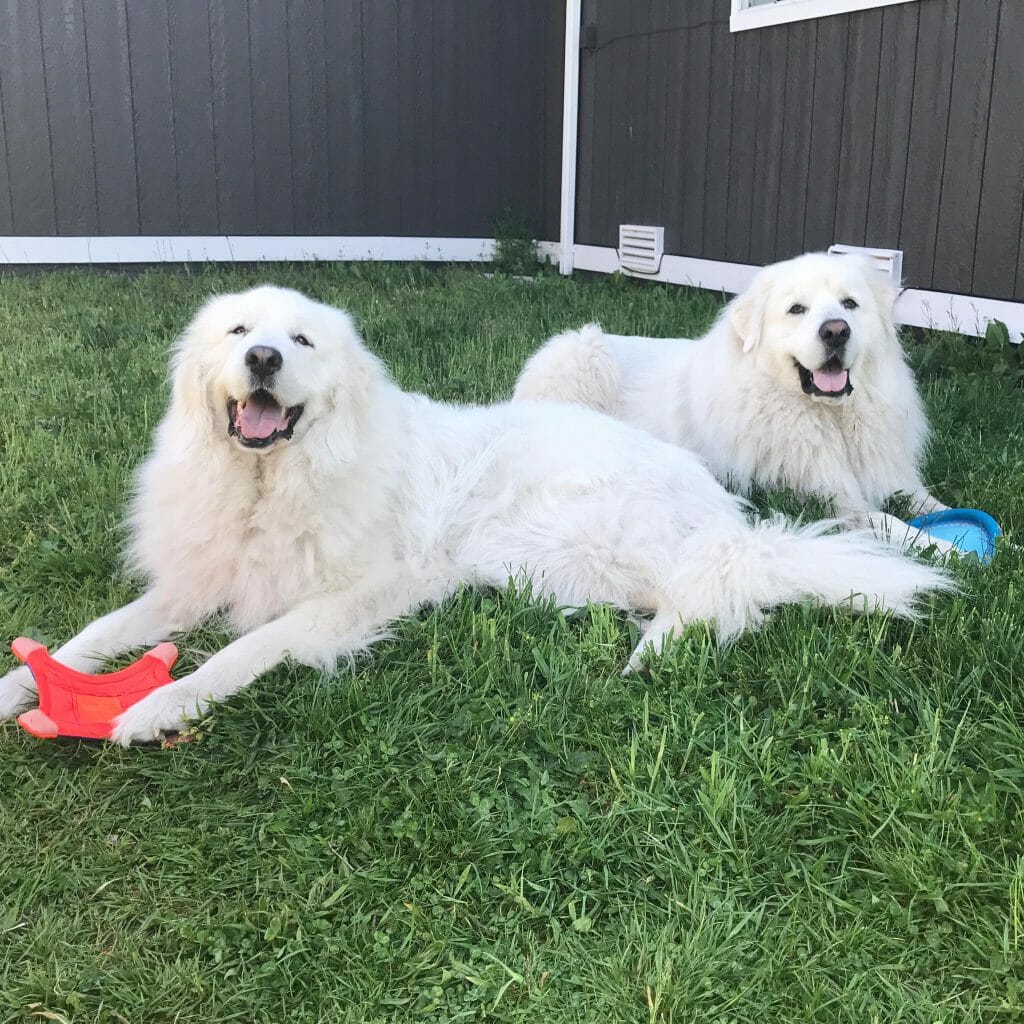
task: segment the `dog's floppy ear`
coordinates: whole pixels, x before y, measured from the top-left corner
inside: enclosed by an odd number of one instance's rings
[[[199,433],[213,426],[214,412],[210,406],[208,396],[209,368],[202,356],[202,348],[194,336],[195,320],[180,336],[173,349],[171,364],[171,376],[172,394],[171,407],[194,432]]]
[[[341,361],[335,381],[326,397],[330,412],[323,417],[323,426],[316,428],[313,444],[319,446],[328,464],[355,462],[378,398],[380,385],[390,378],[382,362],[366,347],[354,317],[347,311],[326,306],[324,332],[333,335],[333,349]]]
[[[743,352],[748,353],[756,347],[761,337],[765,312],[771,285],[761,275],[757,275],[745,291],[734,298],[727,308],[726,316],[735,335],[741,343]]]

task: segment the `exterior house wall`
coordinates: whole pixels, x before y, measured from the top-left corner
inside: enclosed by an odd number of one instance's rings
[[[0,8],[0,236],[158,236],[279,235],[488,237],[497,213],[507,204],[540,235],[557,235],[564,3],[541,0],[428,0],[251,0],[247,4],[220,0],[13,0]]]
[[[565,0],[250,0],[64,0],[60,3],[14,1],[0,6],[0,237],[355,237],[487,238],[502,207],[511,208],[542,240],[558,238]],[[1017,64],[1024,49],[1024,5],[1018,0],[922,0],[736,33],[729,32],[730,0],[583,0],[575,236],[579,246],[615,247],[619,223],[664,224],[667,254],[755,266],[838,242],[904,250],[904,279],[917,290],[1024,301],[1024,88]],[[378,244],[382,255],[415,250]]]
[[[904,278],[911,287],[1002,299],[1024,299],[1024,260],[1020,259],[1024,194],[1024,94],[1018,56],[1024,51],[1024,5],[1018,0],[923,0],[730,34],[730,0],[584,0],[581,60],[576,241],[583,245],[617,246],[619,223],[664,224],[666,253],[759,266],[837,242],[904,250]]]

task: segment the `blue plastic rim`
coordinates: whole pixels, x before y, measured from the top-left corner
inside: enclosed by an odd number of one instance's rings
[[[948,509],[908,519],[908,524],[931,536],[949,542],[962,551],[976,554],[983,564],[987,564],[995,553],[995,539],[1003,534],[996,520],[984,511],[973,509]]]

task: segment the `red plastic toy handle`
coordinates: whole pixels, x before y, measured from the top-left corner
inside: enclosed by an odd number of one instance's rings
[[[45,645],[25,637],[19,637],[11,644],[11,649],[17,658],[24,663],[28,661],[29,656],[34,652],[41,649],[45,651]]]
[[[26,663],[33,653],[40,650],[46,651],[45,645],[25,637],[19,637],[11,644],[11,650],[20,661]],[[168,669],[172,667],[178,656],[177,647],[171,642],[162,642],[151,649],[142,657],[154,657],[163,662]]]
[[[176,646],[172,643],[168,642],[164,642],[156,646],[147,652],[147,656],[154,657],[163,662],[169,670],[177,659],[178,653]]]
[[[29,667],[37,685],[40,706],[19,716],[18,721],[27,731],[40,738],[67,736],[99,739],[108,738],[115,718],[154,690],[171,682],[169,670],[177,658],[177,648],[170,642],[158,644],[133,664],[109,674],[95,675],[74,670],[54,661],[43,644],[21,636],[10,645],[13,653]]]

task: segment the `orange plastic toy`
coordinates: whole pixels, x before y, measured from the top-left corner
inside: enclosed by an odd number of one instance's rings
[[[10,645],[13,652],[31,671],[39,690],[39,707],[22,714],[16,719],[23,729],[39,738],[72,737],[98,739],[110,738],[114,718],[158,688],[172,681],[169,670],[177,658],[177,649],[173,643],[160,643],[130,666],[106,675],[96,675],[75,671],[53,660],[44,645],[21,636]]]

